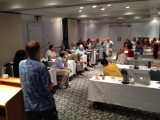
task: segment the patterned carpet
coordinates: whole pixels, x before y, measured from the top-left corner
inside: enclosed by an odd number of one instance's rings
[[[85,72],[83,77],[77,77],[72,79],[70,88],[65,89],[57,90],[57,93],[55,95],[56,102],[58,113],[59,111],[59,120],[160,120],[160,114],[151,113],[129,108],[127,108],[119,106],[106,104],[102,104],[94,105],[94,108],[92,102],[87,100],[88,81],[93,75],[97,74],[101,74],[101,67],[102,66],[98,65],[94,68],[96,69],[92,68],[92,71],[89,71]]]

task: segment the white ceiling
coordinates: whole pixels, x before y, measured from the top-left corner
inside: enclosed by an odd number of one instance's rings
[[[152,17],[158,16],[158,12],[160,12],[160,0],[0,0],[0,11],[4,11],[19,12],[23,14],[46,15],[45,16],[67,17],[82,19],[96,19],[115,20],[119,19],[130,20],[143,20],[148,19]],[[78,12],[81,6],[85,7],[81,13]],[[97,5],[97,8],[92,8],[93,5]],[[104,11],[100,10],[103,6],[105,9]],[[127,6],[131,6],[130,7],[129,9],[124,8]],[[110,8],[106,5],[111,4]]]

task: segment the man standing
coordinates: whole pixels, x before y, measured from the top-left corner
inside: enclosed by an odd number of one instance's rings
[[[52,45],[49,46],[49,51],[48,49],[45,55],[45,57],[47,60],[54,59],[57,57],[57,56],[54,50],[54,46]]]
[[[29,41],[26,46],[26,52],[28,57],[27,59],[20,62],[19,69],[21,83],[24,101],[25,109],[28,115],[28,119],[31,120],[58,120],[58,117],[55,102],[52,91],[53,89],[53,85],[48,71],[44,64],[40,62],[41,55],[40,50],[40,45],[38,42],[34,41]]]

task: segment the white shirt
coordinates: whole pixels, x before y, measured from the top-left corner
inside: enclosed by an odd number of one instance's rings
[[[117,62],[115,63],[120,64],[127,64],[127,57],[125,53],[121,53],[118,57]]]
[[[56,58],[56,53],[54,51],[48,50],[47,51],[45,55],[45,58],[48,59],[48,57],[54,58],[55,56]]]

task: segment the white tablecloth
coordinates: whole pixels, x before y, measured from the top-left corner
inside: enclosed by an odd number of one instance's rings
[[[52,81],[54,85],[58,85],[57,84],[56,71],[56,70],[57,69],[53,68],[49,70],[49,73],[51,77],[51,81]]]
[[[99,51],[99,59],[103,59],[103,48],[100,48]]]
[[[157,62],[157,60],[152,58],[143,58],[139,57],[137,60],[133,60],[135,59],[132,57],[128,57],[127,60],[129,65],[134,65],[135,61],[139,61],[138,62],[139,65],[146,64],[148,64],[148,61],[151,61],[152,64]],[[114,56],[111,61],[111,62],[116,63],[116,56]]]
[[[82,57],[81,55],[81,59],[85,62],[87,62],[87,55],[83,55]],[[87,66],[87,64],[83,64],[83,67],[86,68]]]
[[[138,70],[140,72],[138,73],[149,74],[149,71],[153,69],[153,70],[157,70],[157,68],[155,67],[147,68],[147,66],[139,66],[139,69],[134,69],[134,65],[126,65],[116,64],[120,70],[125,69],[128,71],[129,75],[131,75],[132,78],[134,74],[135,71],[137,73]]]
[[[158,84],[154,81],[155,82],[151,81],[151,85],[145,86],[139,84],[129,85],[125,85],[121,83],[122,79],[117,77],[114,79],[112,79],[112,77],[105,76],[105,80],[95,80],[95,76],[89,80],[88,95],[88,100],[106,103],[109,103],[127,107],[135,108],[143,110],[152,112],[156,112],[160,113],[160,103],[159,105],[160,97],[160,84]]]
[[[93,63],[93,66],[96,62],[96,56],[97,52],[95,51],[91,54],[91,58],[89,62],[91,66]]]

